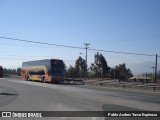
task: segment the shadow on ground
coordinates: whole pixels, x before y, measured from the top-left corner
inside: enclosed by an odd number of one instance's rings
[[[18,95],[20,94],[8,93],[0,93],[0,95],[4,95],[8,96],[13,95]]]

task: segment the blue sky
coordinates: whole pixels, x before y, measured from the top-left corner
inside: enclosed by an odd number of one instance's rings
[[[22,0],[0,0],[0,36],[16,38],[57,44],[73,46],[84,47],[84,43],[90,43],[90,48],[106,50],[129,52],[151,54],[160,54],[160,47],[159,49],[160,41],[160,1],[158,0]],[[41,45],[8,40],[4,39],[0,39],[0,45],[1,49],[0,56],[0,64],[8,68],[15,68],[20,67],[23,61],[35,59],[56,58],[63,59],[67,65],[74,65],[75,60],[80,56],[80,52],[85,54],[85,50],[74,49],[51,46]],[[113,67],[118,64],[125,62],[129,66],[146,62],[155,62],[155,57],[151,57],[128,55],[110,53],[100,52],[105,56],[109,66]],[[88,64],[94,61],[93,57],[96,51],[88,51]],[[149,67],[151,67],[146,65],[144,69]]]

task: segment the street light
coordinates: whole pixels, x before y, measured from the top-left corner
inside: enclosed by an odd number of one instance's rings
[[[80,54],[85,56],[83,57],[87,56],[85,54],[81,53]]]

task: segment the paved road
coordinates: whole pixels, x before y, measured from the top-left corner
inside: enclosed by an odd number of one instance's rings
[[[111,111],[136,111],[141,110],[148,111],[146,110],[153,111],[160,111],[160,93],[143,93],[124,90],[117,90],[109,88],[103,88],[87,86],[72,85],[62,84],[52,84],[37,82],[30,81],[26,81],[19,79],[0,78],[0,111],[104,111],[102,110]],[[138,118],[113,118],[93,117],[84,118],[74,117],[62,118],[45,118],[50,120],[55,119],[62,119],[66,120],[75,119],[97,120],[101,119],[112,120],[129,120],[127,119],[133,120]],[[151,118],[139,118],[141,120],[150,120]],[[38,120],[41,118],[32,118],[34,120]],[[11,120],[14,119],[16,120],[18,118],[10,118]],[[158,118],[152,118],[154,120],[158,120]],[[29,120],[30,118],[22,118]]]

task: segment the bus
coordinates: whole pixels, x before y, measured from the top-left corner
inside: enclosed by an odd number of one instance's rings
[[[22,66],[21,75],[22,79],[31,80],[46,82],[57,83],[61,83],[59,82],[64,81],[65,75],[65,65],[63,61],[64,60],[54,59],[47,59],[43,60],[40,60],[24,62],[23,61]]]
[[[0,77],[3,77],[3,68],[4,67],[0,66]]]

